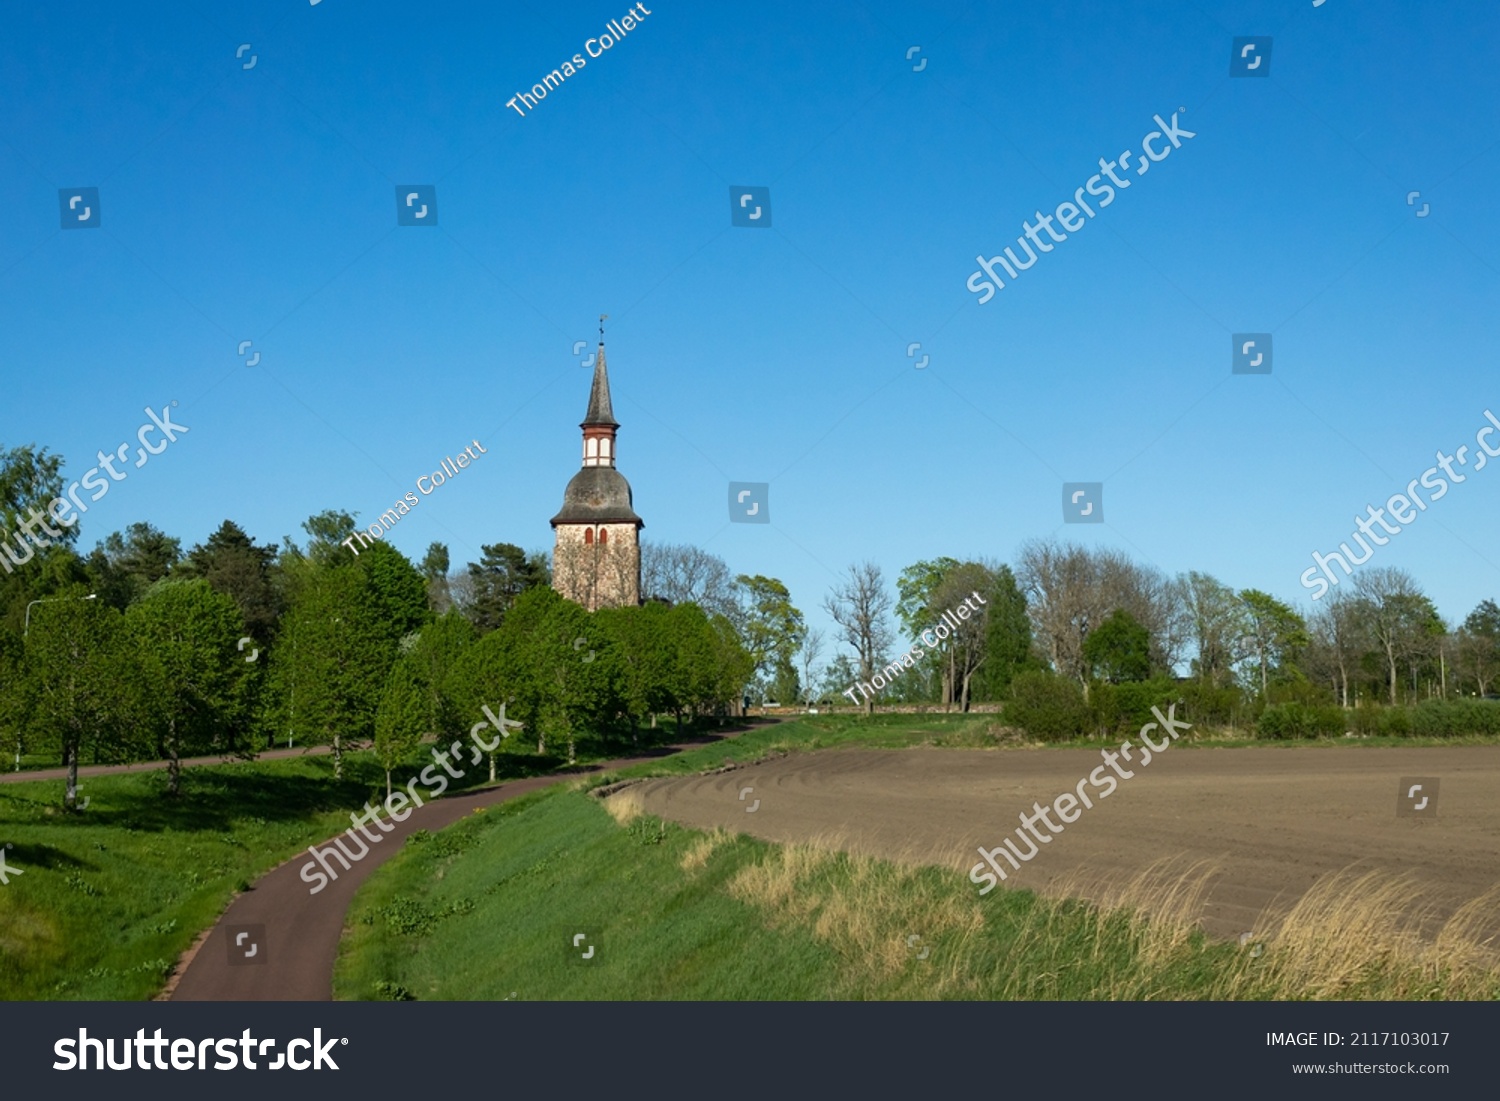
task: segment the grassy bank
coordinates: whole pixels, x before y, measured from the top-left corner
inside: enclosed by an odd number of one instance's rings
[[[640,814],[627,789],[602,803],[579,790],[555,791],[487,810],[431,838],[414,839],[359,892],[336,972],[335,997],[350,999],[494,1000],[841,999],[1444,999],[1500,997],[1500,965],[1476,943],[1473,923],[1498,901],[1480,899],[1454,918],[1435,943],[1417,938],[1399,914],[1404,886],[1381,877],[1333,877],[1317,886],[1276,929],[1263,930],[1245,947],[1207,942],[1189,920],[1207,884],[1207,869],[1160,867],[1124,886],[1101,907],[1002,889],[981,900],[955,874],[934,868],[913,869],[803,846],[780,847],[725,833],[690,830]]]

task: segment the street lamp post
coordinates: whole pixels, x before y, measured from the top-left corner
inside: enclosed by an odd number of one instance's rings
[[[26,607],[23,631],[23,639],[29,636],[29,621],[32,608],[39,603],[73,599],[86,600],[92,600],[97,597],[97,593],[90,593],[85,596],[79,597],[65,597],[41,598],[29,602]],[[18,730],[17,739],[17,746],[14,765],[14,771],[19,772],[21,768],[21,759],[22,745],[20,735]]]

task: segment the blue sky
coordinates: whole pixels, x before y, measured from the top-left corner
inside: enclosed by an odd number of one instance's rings
[[[1312,607],[1298,580],[1314,549],[1334,550],[1367,504],[1385,501],[1500,412],[1493,329],[1500,278],[1500,223],[1486,189],[1500,172],[1500,12],[1483,0],[1422,7],[1388,2],[894,4],[707,6],[659,0],[631,33],[522,117],[504,106],[631,10],[624,2],[506,5],[280,0],[262,3],[35,4],[9,13],[0,51],[0,360],[8,386],[0,444],[46,444],[77,479],[168,401],[190,433],[113,488],[83,520],[81,548],[144,518],[193,545],[227,518],[274,542],[326,507],[373,517],[476,437],[489,453],[404,518],[391,540],[414,559],[440,539],[460,564],[498,540],[542,548],[577,459],[589,374],[571,352],[605,314],[621,459],[649,540],[700,544],[741,571],[781,577],[815,625],[828,587],[849,563],[872,558],[887,572],[936,555],[1013,557],[1024,539],[1052,535],[1121,548],[1171,574],[1193,568]],[[1451,621],[1500,591],[1500,466],[1472,475],[1377,553],[1373,563],[1411,569]],[[993,256],[1113,158],[1175,112],[1195,136],[983,306],[964,286],[978,255]],[[728,481],[770,482],[770,525],[728,523]],[[1104,482],[1104,525],[1062,524],[1062,482]],[[58,189],[99,187],[101,227],[60,231]],[[1273,333],[1272,375],[1230,374],[1235,332]],[[438,226],[397,227],[396,186],[435,184]],[[1232,38],[1272,35],[1269,78],[1229,77]],[[731,227],[730,188],[769,186],[772,227]]]

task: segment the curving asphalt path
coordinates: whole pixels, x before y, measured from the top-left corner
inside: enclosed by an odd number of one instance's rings
[[[186,953],[163,997],[175,1001],[331,1001],[334,966],[347,912],[357,890],[378,867],[401,850],[403,840],[417,829],[438,830],[479,809],[582,775],[648,761],[750,730],[744,725],[717,735],[696,738],[655,750],[646,756],[609,761],[570,773],[529,778],[424,804],[380,839],[368,844],[370,852],[347,871],[330,860],[339,877],[314,895],[298,873],[310,858],[305,849],[258,880],[249,891],[236,897],[205,937]],[[244,958],[253,944],[256,953],[248,961]]]

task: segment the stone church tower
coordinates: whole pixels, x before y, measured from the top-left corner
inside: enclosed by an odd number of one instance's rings
[[[601,328],[601,335],[586,418],[581,425],[583,436],[582,469],[567,483],[562,510],[550,520],[555,532],[553,587],[563,596],[592,612],[602,607],[634,606],[641,604],[641,553],[638,534],[645,522],[633,511],[631,486],[615,467],[617,422],[613,416]]]

